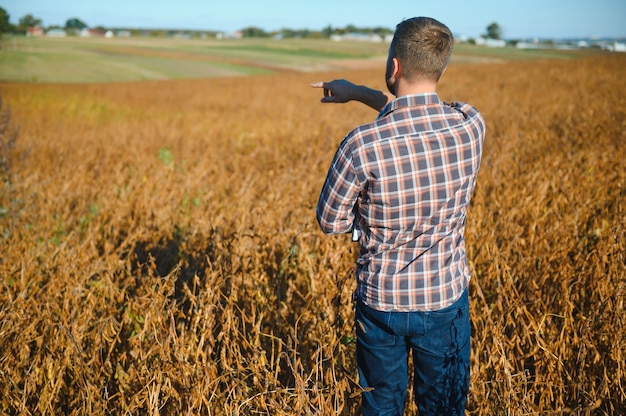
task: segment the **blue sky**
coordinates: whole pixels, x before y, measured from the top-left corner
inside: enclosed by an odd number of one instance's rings
[[[358,27],[387,27],[391,29],[402,19],[417,16],[433,17],[448,25],[454,34],[474,37],[483,34],[490,23],[496,22],[502,27],[504,38],[563,38],[597,36],[609,37],[626,36],[626,0],[558,0],[490,1],[484,0],[458,1],[395,0],[387,2],[383,0],[316,0],[312,1],[290,0],[124,0],[0,0],[0,6],[8,12],[12,23],[17,23],[26,13],[42,19],[44,26],[56,24],[63,25],[68,18],[77,17],[90,26],[213,30],[232,31],[250,26],[256,26],[268,31],[284,28],[319,30],[327,26],[342,27],[352,24]]]

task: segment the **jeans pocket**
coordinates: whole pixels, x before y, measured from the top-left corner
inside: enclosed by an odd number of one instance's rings
[[[386,347],[395,345],[398,337],[393,334],[385,324],[385,317],[389,313],[375,311],[358,301],[356,307],[355,316],[356,332],[357,340],[371,347]]]
[[[454,305],[450,308],[447,308],[441,311],[428,312],[426,316],[426,333],[420,343],[420,347],[434,355],[441,356],[445,356],[458,353],[458,352],[467,348],[470,342],[470,332],[469,307]]]

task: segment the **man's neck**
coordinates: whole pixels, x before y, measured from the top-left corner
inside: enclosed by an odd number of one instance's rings
[[[408,82],[403,79],[398,82],[398,87],[396,92],[398,97],[409,95],[421,94],[432,93],[436,93],[437,83],[432,81],[424,80],[418,80],[414,82]]]

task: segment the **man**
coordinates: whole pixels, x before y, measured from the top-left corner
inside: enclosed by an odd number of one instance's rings
[[[463,415],[469,385],[470,327],[467,286],[470,278],[464,240],[465,222],[480,163],[486,125],[480,113],[470,105],[458,102],[449,104],[441,101],[436,92],[438,81],[446,68],[453,48],[453,36],[446,26],[432,18],[418,17],[398,23],[389,51],[385,74],[388,90],[394,96],[343,80],[313,83],[313,87],[324,89],[324,103],[344,103],[355,99],[381,112],[375,121],[357,127],[344,138],[335,154],[319,198],[316,214],[320,227],[327,234],[351,233],[362,245],[356,271],[357,282],[356,303],[357,362],[360,382],[364,388],[362,410],[364,415],[403,415],[408,379],[408,357],[411,350],[414,367],[414,395],[421,415]]]

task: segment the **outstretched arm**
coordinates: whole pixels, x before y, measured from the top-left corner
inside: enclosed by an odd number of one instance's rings
[[[378,111],[379,111],[390,101],[395,97],[382,91],[377,90],[361,85],[357,85],[344,79],[339,79],[328,82],[315,82],[310,85],[314,88],[323,88],[324,92],[324,96],[321,100],[322,103],[345,103],[353,100],[361,102]]]

